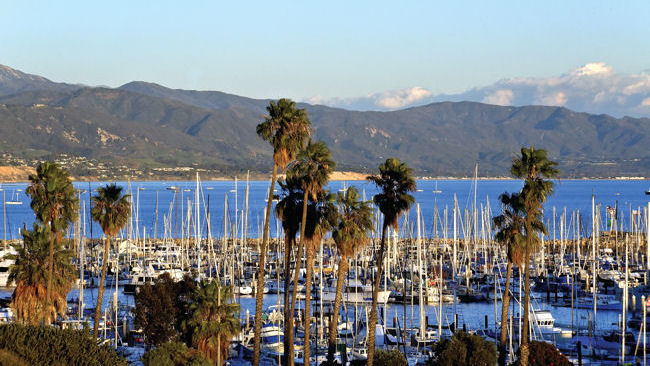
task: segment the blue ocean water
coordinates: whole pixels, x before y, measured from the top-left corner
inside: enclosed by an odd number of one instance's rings
[[[644,192],[650,188],[649,180],[556,180],[554,194],[549,197],[545,205],[546,220],[552,219],[552,211],[555,206],[557,218],[566,207],[567,212],[580,211],[585,229],[589,232],[591,224],[591,195],[595,196],[596,204],[601,206],[601,221],[605,223],[605,207],[618,205],[623,228],[627,228],[631,211],[646,208],[650,199]],[[178,221],[178,236],[181,235],[183,217],[187,217],[188,205],[194,216],[196,181],[150,181],[146,182],[116,182],[132,195],[133,205],[133,236],[136,229],[138,237],[173,235]],[[433,234],[434,208],[439,212],[438,232],[440,236],[443,211],[448,207],[448,220],[451,220],[454,195],[457,199],[461,217],[465,209],[471,210],[476,196],[476,207],[490,207],[492,215],[497,215],[500,209],[498,196],[505,191],[511,192],[519,190],[523,183],[518,180],[471,180],[445,179],[441,180],[417,180],[418,191],[413,194],[420,205],[427,237]],[[206,214],[209,210],[211,236],[223,237],[224,201],[228,199],[228,228],[233,227],[236,209],[240,218],[245,203],[246,181],[230,181],[200,181],[200,198],[201,236],[207,236],[207,225]],[[18,201],[22,204],[7,204],[2,206],[3,213],[0,217],[0,238],[17,238],[23,225],[31,226],[34,216],[29,206],[30,200],[24,193],[27,183],[6,183],[2,185],[6,201]],[[258,237],[263,220],[269,181],[249,181],[249,201],[248,232],[250,237]],[[91,222],[89,218],[89,193],[106,182],[75,182],[74,186],[81,191],[82,210],[81,215],[86,236],[91,237]],[[376,192],[375,185],[366,181],[333,181],[326,187],[335,192],[345,187],[356,186],[369,201]],[[101,229],[93,223],[92,237],[102,237]],[[276,236],[279,225],[274,218],[271,227],[271,235]],[[178,187],[177,192],[167,188],[173,186]],[[178,206],[178,220],[174,210]],[[192,227],[190,234],[195,235]]]

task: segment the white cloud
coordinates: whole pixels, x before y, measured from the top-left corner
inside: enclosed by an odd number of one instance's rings
[[[567,102],[567,98],[565,93],[563,92],[558,92],[550,94],[541,96],[540,103],[538,103],[544,105],[557,106],[562,106],[566,104]]]
[[[410,88],[395,90],[391,90],[378,93],[374,93],[363,97],[353,98],[325,98],[317,96],[307,99],[306,102],[314,104],[321,104],[338,107],[359,110],[394,110],[415,105],[424,100],[427,100],[433,95],[429,90],[421,87],[416,86]]]
[[[572,71],[572,76],[605,76],[610,74],[613,72],[613,68],[607,65],[603,62],[598,62],[594,63],[589,63]]]
[[[482,102],[489,104],[501,105],[504,106],[511,105],[512,101],[514,98],[514,94],[512,90],[508,89],[500,89],[491,94],[487,95],[483,98]]]
[[[602,62],[593,62],[576,68],[562,75],[542,78],[534,77],[523,77],[503,79],[490,85],[474,88],[458,94],[448,94],[432,95],[430,91],[421,87],[416,87],[371,94],[364,97],[347,99],[337,98],[333,99],[315,98],[308,101],[344,108],[360,110],[390,110],[441,101],[471,101],[502,105],[520,106],[537,104],[559,106],[563,106],[576,111],[598,114],[604,113],[619,117],[626,115],[638,117],[650,117],[650,71],[629,74],[616,72],[613,67]]]
[[[413,87],[407,89],[397,90],[385,92],[378,95],[371,96],[371,98],[376,98],[376,105],[389,109],[396,109],[411,105],[416,102],[433,95],[430,91],[421,87]]]

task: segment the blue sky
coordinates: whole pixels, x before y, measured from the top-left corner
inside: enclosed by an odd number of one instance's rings
[[[433,94],[456,94],[506,78],[545,78],[565,74],[588,63],[603,62],[618,73],[631,74],[650,69],[650,29],[648,21],[649,1],[438,1],[355,1],[289,2],[279,1],[247,2],[187,1],[10,1],[3,2],[0,14],[0,63],[58,81],[115,86],[134,80],[146,80],[175,88],[217,90],[253,97],[275,98],[285,96],[301,100],[359,97],[390,90],[421,87]]]

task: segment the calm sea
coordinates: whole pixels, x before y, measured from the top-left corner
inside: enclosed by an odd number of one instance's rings
[[[133,197],[132,234],[142,237],[173,235],[177,221],[179,237],[181,232],[183,217],[187,218],[189,210],[194,221],[197,183],[193,181],[152,181],[148,182],[117,182]],[[624,227],[628,227],[630,212],[646,208],[650,197],[644,193],[650,188],[649,180],[555,180],[555,191],[545,205],[546,220],[552,219],[552,211],[555,206],[557,218],[566,207],[568,213],[579,210],[585,230],[591,230],[591,195],[595,196],[596,204],[601,206],[601,221],[605,224],[605,207],[619,205],[619,219],[623,221]],[[465,209],[471,210],[475,201],[478,208],[490,206],[492,215],[498,214],[500,209],[498,196],[505,191],[513,192],[521,188],[523,182],[516,180],[422,180],[418,181],[418,191],[413,194],[420,205],[427,235],[433,234],[434,212],[435,206],[441,218],[446,206],[450,223],[455,196],[462,216]],[[228,228],[234,226],[236,210],[239,218],[245,205],[246,181],[201,181],[199,185],[201,236],[207,236],[206,214],[209,210],[210,229],[212,237],[222,237],[224,229],[224,203],[227,198]],[[26,183],[2,184],[6,202],[18,201],[22,204],[6,204],[0,208],[6,211],[0,217],[0,239],[5,237],[5,225],[7,238],[17,238],[23,225],[31,226],[34,216],[30,208],[30,200],[25,194]],[[264,217],[265,201],[268,190],[269,181],[250,181],[249,185],[249,199],[248,232],[250,237],[257,237]],[[95,224],[91,225],[89,217],[89,192],[106,183],[100,182],[87,183],[75,181],[74,186],[81,191],[81,216],[86,236],[101,237],[101,229]],[[326,187],[335,192],[345,187],[356,186],[369,201],[376,192],[375,185],[365,181],[335,181]],[[271,227],[271,236],[277,235],[278,223],[274,218]],[[442,218],[437,226],[440,235]],[[178,218],[173,210],[178,206]],[[178,191],[167,189],[176,186]],[[192,223],[191,236],[195,232]],[[238,225],[241,229],[241,220]]]

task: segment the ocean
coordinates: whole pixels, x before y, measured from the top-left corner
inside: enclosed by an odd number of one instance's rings
[[[605,207],[618,205],[619,218],[624,230],[628,227],[630,214],[636,210],[644,211],[650,199],[644,192],[650,188],[649,180],[556,180],[554,192],[545,203],[545,221],[551,220],[554,207],[558,221],[560,213],[566,209],[567,213],[580,212],[584,232],[591,232],[591,198],[593,194],[600,209],[601,228],[606,228]],[[177,224],[180,237],[183,217],[187,217],[188,209],[195,215],[196,181],[147,181],[143,182],[116,182],[132,195],[133,209],[131,235],[141,238],[173,236]],[[421,208],[425,236],[434,236],[434,209],[438,210],[438,226],[436,234],[441,236],[444,208],[448,208],[448,220],[451,220],[454,198],[456,197],[460,214],[463,218],[465,209],[472,210],[475,201],[478,208],[490,206],[491,217],[499,214],[500,208],[498,198],[501,193],[519,191],[523,183],[518,180],[492,180],[440,179],[440,180],[417,180],[418,191],[413,193]],[[240,218],[245,205],[246,181],[228,181],[201,181],[199,185],[201,236],[206,237],[208,227],[206,217],[209,211],[211,236],[215,238],[223,237],[224,223],[224,203],[227,199],[228,228],[235,223],[235,211]],[[5,202],[17,201],[22,203],[2,205],[3,213],[0,218],[0,239],[16,239],[23,224],[30,228],[35,218],[29,204],[30,200],[24,193],[27,183],[1,184],[5,197]],[[269,185],[269,181],[249,181],[248,233],[251,238],[260,236]],[[90,192],[107,182],[75,182],[74,187],[80,190],[82,230],[87,237],[101,238],[102,232],[98,225],[90,220],[89,209]],[[375,185],[366,181],[333,181],[326,187],[335,193],[345,187],[356,186],[369,201],[376,192]],[[280,226],[274,215],[269,234],[275,237]],[[414,217],[415,204],[410,213]],[[129,234],[124,231],[120,235],[125,237]],[[178,191],[167,189],[176,186]],[[196,235],[191,228],[191,236]],[[178,219],[175,211],[178,207]]]

